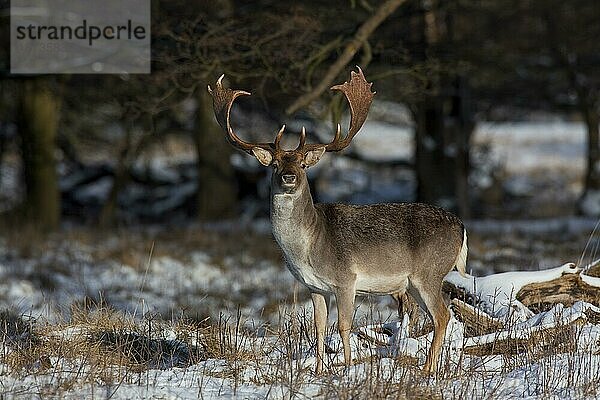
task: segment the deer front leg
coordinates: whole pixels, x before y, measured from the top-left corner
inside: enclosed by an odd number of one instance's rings
[[[323,373],[325,352],[325,335],[328,313],[328,297],[320,293],[312,292],[311,295],[313,304],[314,316],[314,321],[317,341],[316,354],[316,374]]]
[[[336,291],[335,295],[337,304],[338,316],[338,328],[343,344],[345,365],[350,367],[352,360],[350,342],[350,335],[354,310],[354,306],[355,294],[354,285],[349,288],[342,288]]]

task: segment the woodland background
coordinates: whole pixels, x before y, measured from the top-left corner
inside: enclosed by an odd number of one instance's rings
[[[0,189],[0,208],[8,225],[32,225],[46,231],[56,230],[64,221],[108,228],[139,223],[178,224],[189,220],[215,221],[266,216],[267,204],[264,186],[268,172],[235,155],[216,124],[206,87],[225,72],[229,86],[251,91],[254,95],[239,102],[238,129],[249,139],[270,139],[284,121],[294,133],[304,124],[308,126],[309,140],[328,140],[332,133],[331,124],[340,121],[346,111],[346,101],[324,89],[347,79],[350,70],[359,64],[374,84],[379,102],[397,107],[382,113],[410,131],[411,151],[405,158],[366,157],[352,148],[340,155],[374,174],[401,170],[412,183],[410,189],[386,201],[421,201],[441,205],[466,218],[569,215],[600,213],[600,153],[599,136],[600,100],[600,10],[592,0],[556,1],[389,0],[280,2],[219,0],[210,2],[152,1],[152,73],[148,75],[78,75],[26,76],[9,74],[8,0],[1,2],[2,20],[0,27],[0,169],[3,173]],[[501,168],[487,159],[487,147],[474,144],[472,138],[478,122],[535,121],[576,121],[586,128],[585,170],[561,183],[542,173],[542,189],[576,183],[576,191],[565,200],[549,198],[542,215],[535,214],[539,206],[526,203],[533,193],[518,198],[503,186]],[[319,193],[319,181],[328,169],[324,167],[310,175],[316,200],[328,197]],[[172,174],[160,172],[166,161]],[[486,174],[485,185],[476,177]]]

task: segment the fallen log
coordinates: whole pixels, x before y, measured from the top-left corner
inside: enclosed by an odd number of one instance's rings
[[[509,329],[471,338],[466,341],[463,350],[466,354],[479,356],[490,355],[512,355],[526,352],[537,357],[552,354],[571,352],[575,350],[577,345],[577,329],[586,322],[586,318],[582,317],[574,320],[566,324],[558,324],[554,326],[534,328],[528,328],[521,331],[513,330]]]
[[[502,273],[483,277],[461,276],[456,272],[450,273],[444,282],[443,290],[451,299],[450,305],[454,315],[462,324],[463,330],[453,337],[453,346],[462,348],[465,354],[481,357],[491,355],[509,356],[524,353],[531,357],[543,357],[560,353],[573,353],[583,345],[591,347],[595,355],[600,353],[600,340],[590,330],[590,324],[600,324],[600,278],[588,274],[600,263],[595,263],[582,268],[572,263],[568,263],[561,266],[540,271],[529,271]],[[378,326],[369,326],[359,329],[358,338],[368,345],[385,348],[385,354],[397,356],[414,356],[430,339],[428,335],[432,329],[416,329],[410,326],[418,319],[413,299],[394,295],[399,302],[399,313],[402,321]]]
[[[600,287],[591,285],[582,279],[582,274],[565,274],[565,275],[547,282],[531,283],[522,287],[516,294],[516,298],[523,304],[531,310],[536,313],[549,310],[556,304],[561,303],[566,306],[571,306],[578,301],[583,301],[600,307]]]
[[[585,274],[591,277],[600,277],[600,260],[596,260],[584,269],[585,270]]]
[[[479,308],[481,302],[489,303],[497,299],[506,306],[513,302],[518,303],[535,313],[546,311],[559,303],[567,306],[571,306],[578,301],[583,301],[600,307],[600,277],[594,276],[600,266],[600,262],[596,261],[586,267],[581,268],[572,263],[568,263],[559,267],[538,271],[511,272],[481,277],[461,277],[455,271],[448,274],[443,284],[443,291],[452,299],[457,299],[469,305]]]
[[[533,271],[506,273],[484,277],[474,277],[462,278],[456,273],[449,275],[443,285],[443,290],[451,299],[451,306],[456,317],[464,324],[465,352],[472,355],[511,354],[526,352],[539,354],[551,349],[567,351],[574,345],[571,339],[578,326],[587,323],[596,324],[600,323],[600,293],[600,278],[595,276],[599,273],[600,262],[595,262],[582,269],[571,263],[555,268],[537,272]],[[564,320],[560,323],[548,325],[547,321],[534,329],[528,328],[519,328],[519,333],[512,329],[515,323],[530,318],[531,322],[540,315],[555,308],[554,312],[562,307],[571,307],[580,301],[597,307],[581,305],[577,307],[583,309],[574,320]],[[511,313],[516,311],[519,315],[517,319],[509,323]]]
[[[460,321],[465,325],[465,329],[464,333],[465,337],[471,337],[489,334],[504,329],[504,324],[501,320],[494,318],[477,308],[472,306],[457,298],[453,298],[451,304],[452,310],[459,321]]]

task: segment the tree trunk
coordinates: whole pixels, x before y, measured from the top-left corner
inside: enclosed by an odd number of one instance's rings
[[[585,215],[596,216],[600,216],[600,132],[599,127],[600,121],[600,117],[596,111],[588,107],[584,112],[584,118],[587,130],[587,160],[584,191],[579,201],[579,211]]]
[[[154,133],[153,123],[151,115],[147,115],[149,124],[145,126],[143,132],[137,135],[134,134],[135,122],[127,117],[129,112],[125,111],[122,120],[122,124],[125,130],[125,135],[121,143],[116,166],[114,172],[114,180],[107,198],[103,206],[99,216],[99,225],[105,228],[114,226],[118,223],[117,212],[119,207],[118,200],[118,196],[131,179],[130,169],[132,165],[148,143]]]
[[[428,86],[422,99],[416,101],[412,108],[415,119],[415,167],[417,182],[417,200],[423,202],[440,206],[456,212],[463,218],[470,218],[470,203],[468,193],[468,178],[470,170],[469,153],[469,144],[474,125],[468,96],[469,92],[466,78],[455,72],[434,69],[428,76]],[[440,11],[440,2],[432,2],[429,6],[421,9],[415,24],[415,40],[420,43],[423,51],[418,53],[417,60],[422,63],[435,65],[439,60],[428,55],[428,49],[435,49],[441,46],[452,46],[453,38],[453,19],[450,10]]]
[[[58,227],[60,220],[60,197],[54,152],[59,118],[60,103],[59,99],[51,89],[48,82],[40,78],[24,80],[20,108],[18,129],[21,136],[21,146],[26,194],[25,200],[23,205],[26,218],[39,228],[45,230],[51,230]]]
[[[450,113],[451,119],[455,128],[456,164],[455,176],[457,212],[463,219],[467,219],[471,217],[471,209],[468,180],[471,166],[470,161],[470,140],[475,127],[471,105],[469,85],[466,78],[462,76],[457,76],[455,82],[455,92],[452,101],[452,109]]]
[[[470,218],[470,205],[468,193],[468,177],[470,169],[469,156],[469,141],[474,126],[464,114],[445,113],[445,105],[449,102],[454,103],[462,101],[458,95],[448,98],[430,97],[417,106],[415,135],[416,143],[415,163],[417,182],[417,200],[423,202],[440,206],[459,213],[463,218]],[[451,110],[457,105],[452,103]]]
[[[197,215],[199,219],[204,221],[230,217],[234,215],[237,198],[237,190],[233,168],[230,162],[231,149],[224,136],[214,119],[214,113],[212,105],[212,100],[206,90],[200,90],[197,96],[198,104],[196,119],[196,124],[193,134],[197,155],[198,188],[197,193]]]
[[[99,214],[99,225],[103,228],[115,227],[117,223],[118,195],[127,183],[129,179],[130,154],[135,150],[132,149],[131,130],[131,125],[126,121],[124,121],[126,131],[124,139],[120,149],[116,166],[114,172],[113,182],[107,198]]]
[[[443,99],[437,96],[429,96],[417,105],[415,134],[416,138],[416,147],[415,162],[417,182],[417,200],[423,202],[440,206],[452,210],[456,210],[455,179],[454,172],[457,167],[454,158],[448,156],[447,149],[450,143],[444,122],[445,117]]]

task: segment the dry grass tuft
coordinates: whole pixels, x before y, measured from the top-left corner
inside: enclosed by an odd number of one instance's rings
[[[50,359],[41,345],[43,342],[41,333],[34,329],[34,321],[26,321],[24,317],[16,314],[9,310],[0,311],[0,337],[4,346],[4,354],[0,354],[0,362],[8,365],[11,369],[19,371],[24,370],[30,371],[37,370],[45,370],[51,367]]]
[[[52,368],[59,369],[69,365],[79,365],[80,371],[77,377],[78,384],[89,382],[102,382],[109,384],[121,381],[132,373],[138,373],[151,369],[165,369],[175,367],[186,367],[207,359],[207,353],[204,341],[208,329],[177,322],[156,321],[148,318],[140,320],[100,305],[95,309],[82,309],[73,310],[73,319],[68,323],[54,324],[31,324],[8,312],[0,313],[0,324],[4,327],[0,333],[6,346],[0,362],[8,366],[9,373],[15,376],[25,376],[46,371]],[[168,331],[170,337],[165,337]]]

